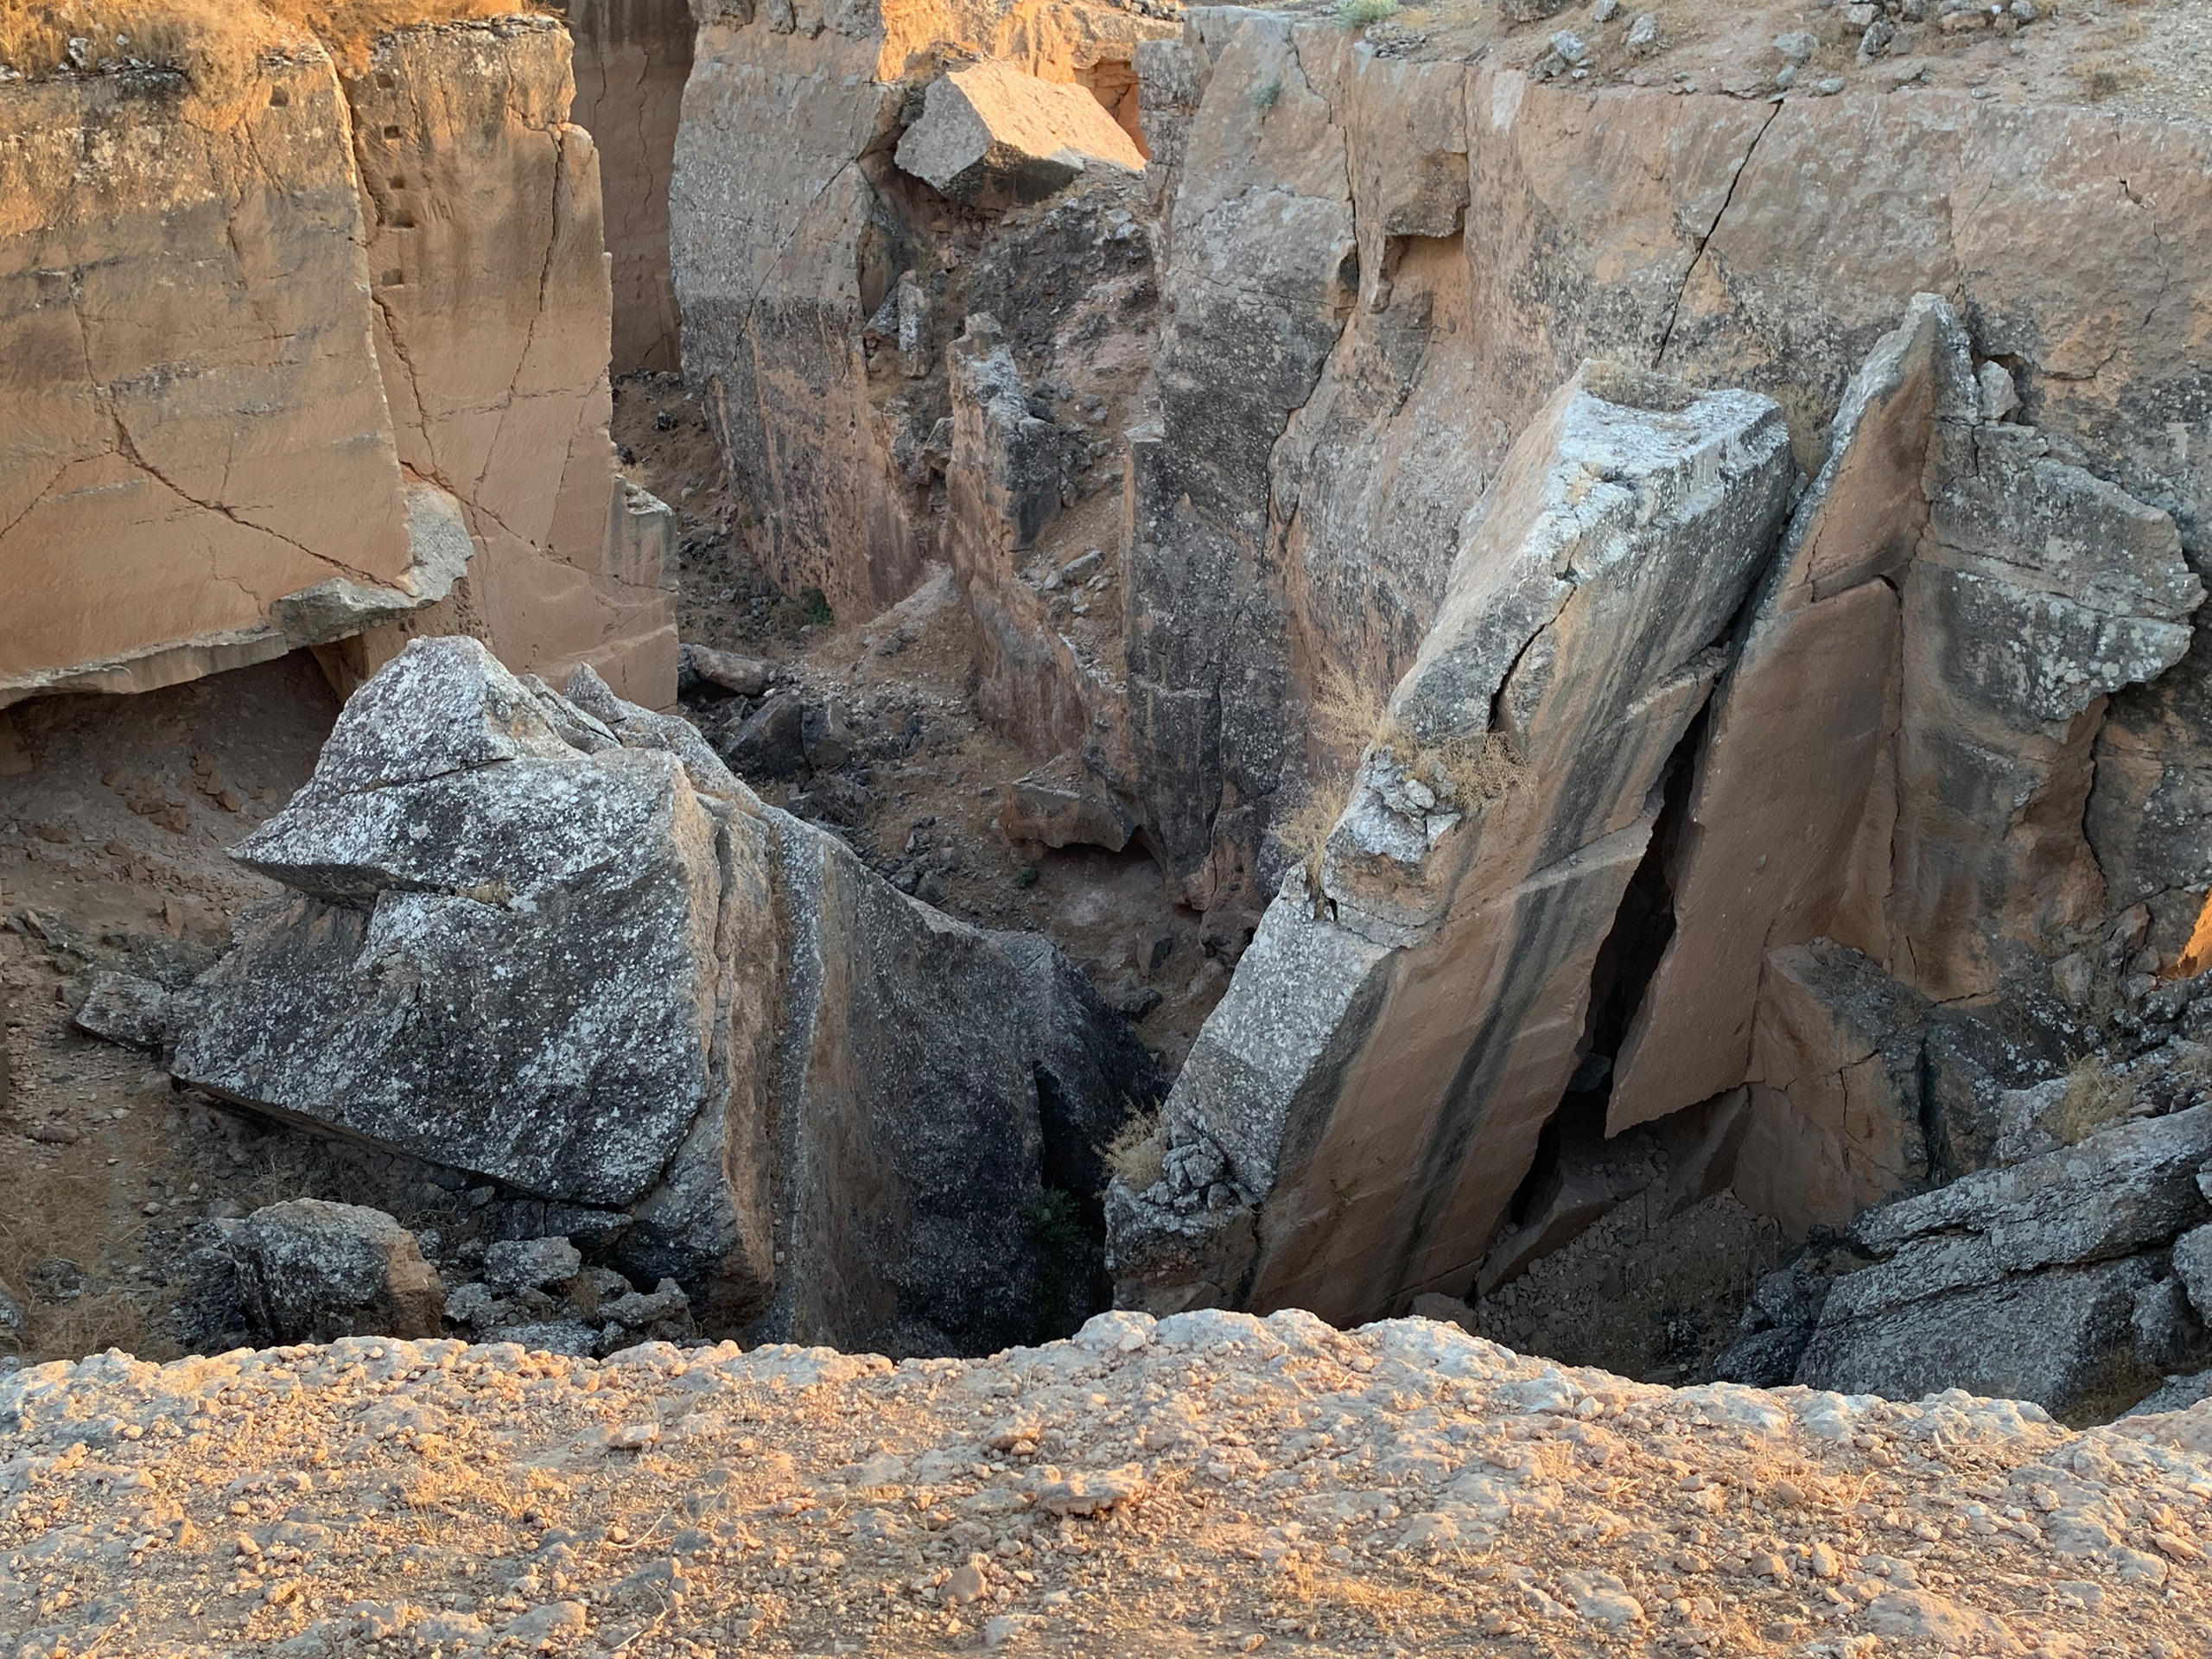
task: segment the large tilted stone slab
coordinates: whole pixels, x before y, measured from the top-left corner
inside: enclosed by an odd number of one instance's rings
[[[834,838],[759,804],[686,722],[627,705],[583,670],[565,697],[508,674],[472,639],[416,641],[348,703],[308,785],[237,854],[293,891],[241,925],[238,949],[188,992],[175,1074],[225,1097],[479,1174],[540,1198],[609,1212],[615,1260],[635,1274],[685,1281],[710,1325],[905,1352],[987,1349],[1028,1337],[1039,1261],[1033,1229],[1048,1137],[1103,1143],[1159,1087],[1141,1046],[1046,944],[983,933],[897,893]]]
[[[1756,1007],[1765,953],[1826,936],[1886,958],[1878,912],[1871,926],[1849,907],[1866,832],[1887,841],[1888,822],[1861,827],[1894,805],[1878,800],[1894,728],[1900,624],[1893,579],[1917,550],[1929,512],[1923,478],[1938,418],[1970,418],[1975,387],[1965,334],[1946,302],[1923,296],[1851,380],[1831,430],[1827,459],[1796,510],[1781,553],[1755,600],[1751,624],[1716,696],[1676,855],[1675,929],[1618,1055],[1608,1124],[1614,1133],[1709,1098],[1751,1077]]]
[[[1141,172],[1145,156],[1099,101],[1084,86],[1042,79],[1007,64],[985,62],[954,70],[929,85],[922,116],[900,139],[893,156],[900,168],[956,199],[974,199],[996,190],[1020,200],[1036,200],[1064,187],[1089,167]]]
[[[1649,839],[1661,777],[1717,674],[1720,639],[1778,536],[1796,473],[1779,410],[1769,400],[1590,365],[1568,383],[1522,435],[1458,556],[1447,598],[1327,844],[1318,882],[1287,881],[1187,1064],[1167,1106],[1167,1176],[1143,1194],[1117,1185],[1109,1198],[1116,1264],[1131,1293],[1160,1305],[1211,1300],[1309,1306],[1338,1318],[1369,1316],[1426,1289],[1468,1282],[1579,1061],[1593,963]]]
[[[1976,369],[1967,332],[1944,300],[1920,296],[1847,389],[1823,467],[1803,501],[1716,700],[1673,861],[1675,930],[1619,1053],[1609,1120],[1615,1132],[1766,1077],[1758,1035],[1775,1026],[1765,1003],[1794,976],[1772,957],[1826,938],[1852,948],[1916,991],[1939,999],[1986,994],[2065,948],[2066,931],[2097,919],[2107,898],[2082,824],[2107,696],[2180,660],[2202,594],[2171,518],[2088,472],[2049,434],[1988,415],[1980,382],[2008,386],[2001,365]],[[1785,1205],[1772,1212],[1790,1230],[1849,1218],[1834,1203]],[[1886,1195],[1853,1182],[1859,1203]]]

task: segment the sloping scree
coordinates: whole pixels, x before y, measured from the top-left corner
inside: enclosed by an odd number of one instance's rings
[[[0,1641],[23,1656],[541,1651],[658,1659],[708,1652],[911,1655],[975,1650],[1103,1656],[1229,1652],[1879,1656],[2202,1654],[2212,1642],[2204,1554],[2212,1528],[2212,1406],[2074,1434],[2030,1407],[1948,1393],[1916,1404],[1720,1384],[1674,1390],[1527,1358],[1441,1324],[1407,1319],[1342,1333],[1301,1313],[1099,1316],[1071,1340],[966,1361],[649,1344],[597,1362],[500,1345],[364,1339],[152,1365],[113,1354],[0,1379]]]

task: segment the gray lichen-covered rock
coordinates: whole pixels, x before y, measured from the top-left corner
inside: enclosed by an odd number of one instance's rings
[[[94,975],[85,1000],[73,1017],[80,1029],[119,1044],[159,1052],[170,1039],[172,1016],[170,993],[160,983],[133,974],[108,970]]]
[[[199,983],[197,1019],[178,1046],[176,1075],[213,1092],[493,1178],[527,1193],[594,1207],[632,1205],[658,1184],[711,1097],[745,1121],[716,1065],[732,1022],[766,1020],[774,959],[756,951],[745,975],[717,944],[726,905],[766,893],[759,867],[765,836],[728,794],[703,797],[676,753],[624,744],[601,720],[510,675],[474,641],[418,641],[348,702],[308,785],[234,855],[294,890],[241,926],[237,950]]]
[[[2209,1207],[2196,1175],[2212,1154],[2212,1109],[2196,1107],[2161,1118],[2116,1123],[2068,1147],[2011,1166],[1976,1172],[1939,1189],[1871,1211],[1853,1229],[1858,1243],[1886,1259],[1835,1281],[1797,1372],[1808,1386],[1905,1397],[1948,1385],[2035,1400],[2057,1414],[2075,1414],[2164,1370],[2196,1341],[2173,1294],[2156,1294],[2163,1276],[2151,1251],[2202,1221]],[[2177,1245],[2173,1269],[2186,1287],[2189,1255]]]
[[[544,1289],[567,1283],[581,1271],[583,1259],[573,1243],[564,1237],[549,1237],[529,1240],[497,1242],[487,1248],[484,1257],[484,1282],[495,1294],[512,1295],[526,1289]]]
[[[907,1352],[989,1349],[1025,1338],[1040,1261],[1030,1217],[1044,1192],[1046,1144],[1075,1134],[1102,1142],[1159,1091],[1127,1030],[1095,999],[1064,994],[1068,965],[1046,945],[983,933],[897,893],[833,837],[759,803],[686,721],[628,705],[582,670],[565,696],[510,675],[473,639],[416,640],[346,705],[309,785],[237,851],[240,860],[294,889],[241,924],[238,948],[195,984],[176,1074],[222,1096],[493,1179],[640,1281],[680,1281],[709,1328]],[[541,1285],[544,1243],[494,1246],[493,1289],[520,1294]]]
[[[1993,1272],[2015,1272],[2118,1255],[2171,1237],[2205,1217],[2208,1206],[2195,1176],[2212,1154],[2212,1108],[2198,1107],[2164,1117],[2114,1124],[2071,1146],[2012,1166],[1977,1172],[1946,1186],[1869,1211],[1853,1229],[1858,1240],[1876,1251],[1948,1249],[1947,1241],[1970,1237]],[[1922,1289],[1942,1287],[1923,1276]]]
[[[297,1199],[258,1210],[230,1228],[229,1242],[244,1305],[260,1337],[273,1342],[327,1341],[352,1334],[424,1338],[440,1335],[444,1293],[438,1274],[423,1259],[413,1235],[382,1211],[312,1199]]]
[[[1909,1400],[1954,1387],[1978,1395],[2031,1400],[2062,1417],[2092,1411],[2111,1395],[2139,1391],[2147,1371],[2133,1353],[2132,1320],[2137,1296],[2156,1276],[2153,1267],[2140,1256],[2011,1277],[1906,1301],[1876,1317],[1843,1317],[1853,1278],[1840,1280],[1797,1370],[1798,1380],[1811,1387]]]
[[[1179,1077],[1167,1107],[1168,1173],[1147,1193],[1116,1186],[1109,1199],[1113,1255],[1126,1293],[1159,1307],[1252,1300],[1355,1318],[1471,1280],[1580,1061],[1593,965],[1649,840],[1668,760],[1711,690],[1722,637],[1779,533],[1796,473],[1780,412],[1770,400],[1592,365],[1573,377],[1520,439],[1482,512],[1471,516],[1444,603],[1321,855],[1318,882],[1296,873],[1283,887]]]

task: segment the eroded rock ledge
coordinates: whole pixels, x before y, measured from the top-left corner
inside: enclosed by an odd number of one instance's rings
[[[891,1361],[823,1349],[641,1346],[595,1363],[494,1346],[360,1338],[152,1366],[117,1354],[33,1368],[0,1385],[0,1625],[26,1656],[265,1651],[330,1656],[406,1648],[637,1654],[952,1651],[983,1644],[1015,1652],[1388,1652],[2068,1655],[2202,1653],[2212,1635],[2202,1553],[2212,1533],[2212,1406],[2071,1434],[2034,1408],[1948,1393],[1916,1404],[1719,1384],[1676,1391],[1537,1361],[1421,1319],[1338,1332],[1307,1315],[1209,1313],[1099,1316],[1071,1340],[970,1360]]]

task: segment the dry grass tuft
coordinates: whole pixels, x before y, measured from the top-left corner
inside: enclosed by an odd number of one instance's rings
[[[1316,785],[1290,810],[1276,817],[1271,827],[1274,838],[1304,866],[1310,892],[1318,891],[1323,855],[1328,840],[1341,816],[1345,780],[1338,777],[1327,785]]]
[[[1167,1133],[1160,1114],[1157,1109],[1132,1118],[1100,1153],[1111,1173],[1134,1192],[1143,1192],[1162,1178]]]
[[[2067,1146],[2078,1143],[2097,1129],[2126,1116],[2134,1101],[2133,1087],[2114,1072],[2101,1057],[2092,1055],[2078,1060],[2069,1069],[2066,1088],[2057,1103],[2042,1116],[2039,1125]]]
[[[1507,793],[1526,773],[1504,736],[1485,731],[1439,744],[1423,742],[1389,710],[1386,693],[1363,686],[1342,664],[1330,661],[1317,671],[1308,718],[1313,745],[1313,782],[1303,798],[1272,824],[1272,833],[1305,867],[1309,889],[1318,895],[1322,855],[1360,765],[1370,753],[1386,754],[1458,810],[1468,812]]]
[[[2141,83],[2148,75],[2144,67],[2120,53],[2088,54],[2075,58],[2068,67],[2087,100],[2095,102],[2113,97]]]
[[[0,0],[0,62],[30,81],[134,61],[182,73],[204,93],[223,96],[234,87],[254,57],[269,51],[296,50],[313,36],[352,73],[366,67],[376,40],[397,29],[419,23],[478,19],[549,10],[523,0]]]
[[[32,1294],[29,1268],[56,1257],[75,1262],[91,1276],[98,1274],[111,1214],[110,1194],[105,1182],[62,1170],[16,1184],[9,1209],[0,1212],[0,1281],[29,1313],[28,1325],[15,1335],[15,1351],[28,1357],[78,1357],[118,1347],[143,1357],[162,1359],[175,1357],[175,1350],[151,1318],[149,1301],[157,1294],[149,1290],[111,1289],[48,1304]]]

